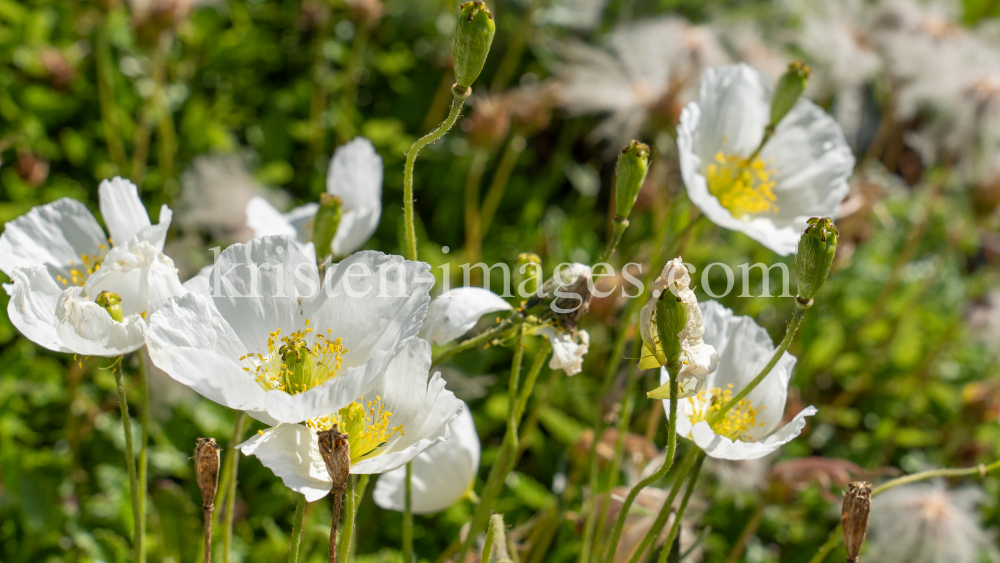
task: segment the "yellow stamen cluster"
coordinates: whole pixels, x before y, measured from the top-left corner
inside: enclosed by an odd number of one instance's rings
[[[753,438],[749,434],[753,429],[765,425],[756,421],[756,416],[764,407],[754,407],[749,399],[743,398],[726,413],[723,419],[713,424],[709,422],[712,429],[715,433],[735,441],[753,442]],[[722,408],[733,396],[733,385],[729,384],[725,390],[718,387],[701,391],[689,399],[693,412],[688,416],[692,424],[703,421],[711,421]]]
[[[707,165],[707,181],[709,192],[738,219],[762,213],[776,213],[780,210],[775,204],[776,198],[773,189],[777,183],[771,179],[776,170],[767,168],[763,160],[756,158],[752,160],[735,155],[725,155],[721,151],[716,154],[715,163]]]
[[[106,254],[107,249],[106,245],[99,245],[102,255],[89,255],[85,253],[80,255],[81,261],[80,267],[77,267],[76,261],[70,261],[69,279],[61,275],[56,275],[56,280],[65,285],[83,286],[89,276],[99,269],[103,259],[103,254]]]
[[[404,434],[402,425],[390,428],[389,423],[392,413],[387,411],[379,395],[374,401],[368,401],[367,407],[363,407],[364,397],[343,408],[338,413],[312,419],[306,422],[307,426],[318,432],[331,429],[335,423],[340,431],[348,435],[352,464],[375,454],[383,446],[394,433]]]
[[[242,369],[255,376],[257,382],[266,390],[280,390],[292,394],[298,394],[320,385],[336,377],[343,364],[343,355],[349,351],[343,347],[341,338],[332,339],[325,335],[319,334],[314,335],[306,320],[306,329],[294,332],[288,336],[280,337],[280,329],[269,334],[267,355],[249,353],[239,359],[250,364]],[[328,336],[332,330],[327,330]]]

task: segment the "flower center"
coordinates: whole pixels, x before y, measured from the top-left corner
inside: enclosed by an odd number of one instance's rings
[[[294,395],[318,386],[336,377],[343,364],[343,356],[348,350],[343,347],[341,338],[332,339],[323,334],[313,334],[313,329],[308,327],[310,320],[306,319],[306,329],[294,332],[288,336],[280,337],[280,329],[270,333],[267,355],[255,354],[247,354],[239,359],[250,364],[242,369],[254,375],[257,382],[266,390],[280,390]],[[327,335],[332,331],[328,328]]]
[[[307,426],[317,432],[331,429],[335,423],[340,431],[347,434],[350,447],[351,463],[353,464],[374,454],[383,446],[395,432],[404,435],[402,425],[390,428],[389,423],[392,413],[387,411],[379,395],[375,400],[367,402],[367,410],[362,405],[364,398],[354,402],[331,415],[312,419],[306,422]]]
[[[715,163],[707,165],[707,180],[709,192],[718,199],[721,204],[732,213],[733,217],[742,218],[768,212],[776,213],[780,210],[775,203],[776,197],[773,191],[776,182],[770,178],[777,172],[767,167],[762,159],[758,158],[751,160],[735,155],[724,155],[721,151],[716,154]]]
[[[65,285],[83,286],[89,276],[98,270],[107,252],[107,245],[98,245],[99,250],[101,251],[101,255],[89,255],[83,252],[80,256],[80,265],[75,261],[71,260],[69,265],[70,267],[68,271],[69,279],[59,274],[56,275],[56,280]]]
[[[723,419],[716,423],[710,425],[715,433],[735,441],[753,442],[753,438],[749,434],[753,429],[764,425],[764,423],[757,423],[756,416],[764,407],[754,407],[749,399],[744,398],[726,412]],[[725,390],[717,387],[700,391],[694,396],[689,398],[693,413],[689,414],[689,418],[692,424],[703,421],[711,421],[722,408],[733,396],[732,390],[733,385],[729,384]]]

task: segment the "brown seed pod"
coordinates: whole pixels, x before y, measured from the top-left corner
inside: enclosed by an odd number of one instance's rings
[[[872,500],[872,491],[871,484],[863,481],[851,482],[843,500],[841,520],[847,557],[847,563],[859,563],[859,554],[866,535]]]
[[[220,455],[221,447],[216,443],[214,438],[198,438],[194,456],[195,464],[196,478],[202,495],[204,508],[213,508],[218,484],[220,468]]]
[[[336,424],[329,430],[318,432],[319,449],[333,484],[331,491],[336,492],[342,492],[346,489],[350,471],[350,448],[347,435],[340,432]]]

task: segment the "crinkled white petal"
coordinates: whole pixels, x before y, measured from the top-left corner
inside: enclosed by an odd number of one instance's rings
[[[247,226],[252,230],[254,238],[274,235],[281,236],[297,237],[297,232],[294,226],[272,204],[262,197],[254,196],[247,204],[245,209],[246,221]]]
[[[207,296],[211,297],[211,285],[210,276],[213,266],[209,265],[200,269],[197,274],[183,283],[184,289],[191,292],[195,292]]]
[[[549,363],[549,368],[553,370],[562,370],[569,376],[582,372],[583,356],[589,351],[589,333],[585,330],[577,330],[575,336],[559,328],[544,326],[537,331],[548,338],[552,347],[552,356]]]
[[[332,483],[319,451],[317,434],[302,424],[282,424],[256,434],[238,447],[243,454],[255,456],[291,489],[304,495],[308,502],[319,500],[330,492]]]
[[[449,425],[451,435],[445,440],[427,449],[412,460],[411,497],[412,511],[417,514],[430,514],[444,510],[462,499],[473,486],[479,467],[481,446],[470,409],[466,404],[463,413]],[[405,488],[406,470],[405,466],[380,475],[373,492],[373,501],[384,510],[405,511]]]
[[[427,341],[438,344],[445,344],[462,336],[474,327],[482,316],[488,313],[512,309],[511,305],[499,296],[486,289],[474,287],[461,287],[450,290],[435,298],[431,301],[428,312],[419,336]]]
[[[126,316],[137,314],[147,319],[170,298],[186,292],[179,279],[172,260],[148,242],[132,239],[130,243],[114,247],[106,257],[100,268],[88,277],[85,286],[85,294],[93,300],[103,291],[109,291],[119,295],[123,312]]]
[[[140,349],[144,343],[145,322],[140,315],[136,314],[125,317],[122,322],[115,321],[106,310],[91,300],[81,296],[83,287],[73,287],[64,291],[60,296],[56,310],[56,331],[63,345],[77,354],[109,357],[122,355]]]
[[[59,352],[73,352],[63,344],[56,331],[56,308],[63,290],[45,266],[38,265],[16,269],[11,272],[12,283],[4,286],[10,296],[7,311],[11,322],[24,336],[47,349]]]
[[[376,230],[380,220],[383,173],[383,163],[370,141],[363,137],[358,137],[337,149],[332,157],[327,178],[327,193],[341,198],[343,212],[341,220],[332,243],[332,251],[335,256],[345,256],[361,248]]]
[[[767,436],[763,441],[755,442],[734,441],[714,433],[706,421],[697,422],[691,430],[691,437],[697,446],[709,456],[717,459],[738,460],[758,459],[772,453],[798,436],[805,427],[807,416],[812,416],[818,412],[815,407],[809,406],[801,411],[788,423],[775,432]]]
[[[14,268],[43,264],[62,267],[81,263],[81,255],[102,256],[110,244],[99,224],[83,203],[69,198],[63,198],[54,202],[32,208],[28,213],[6,223],[0,239],[0,269],[11,278]]]
[[[148,214],[139,197],[137,187],[131,181],[118,177],[108,180],[103,180],[99,187],[99,203],[102,216],[110,234],[112,242],[116,245],[126,244],[144,228],[151,226]]]

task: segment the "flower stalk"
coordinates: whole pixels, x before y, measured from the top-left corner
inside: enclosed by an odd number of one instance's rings
[[[300,551],[302,535],[304,509],[305,507],[305,497],[301,494],[297,494],[296,505],[295,512],[293,516],[293,526],[291,535],[291,539],[289,547],[289,563],[298,563]]]
[[[685,510],[692,495],[700,473],[701,468],[706,456],[703,451],[697,451],[696,458],[693,469],[689,473],[689,478],[687,487],[680,506],[675,514],[674,521],[665,543],[665,547],[661,553],[658,563],[666,563],[667,556],[679,536],[680,528]],[[685,473],[683,473],[678,478],[679,482]]]
[[[367,487],[370,475],[364,474],[353,479],[353,489],[346,496],[346,502],[344,506],[345,515],[343,539],[339,546],[339,561],[344,562],[349,561],[353,539],[357,509]]]
[[[405,497],[403,521],[403,533],[402,544],[404,561],[408,562],[413,560],[413,523],[412,500],[412,479],[413,475],[412,463],[406,463],[405,490]]]
[[[133,561],[141,561],[144,557],[144,549],[142,528],[143,528],[138,495],[138,482],[132,428],[128,407],[121,356],[115,362],[115,379],[119,397],[120,409],[125,435],[125,448],[126,466],[129,478],[130,492],[134,523],[133,538]]]
[[[246,416],[243,411],[239,411],[236,416],[233,436],[231,440],[227,454],[225,468],[227,488],[226,492],[223,538],[223,563],[229,563],[231,558],[231,549],[235,503],[235,499],[238,470],[238,452],[237,448],[242,438]]]
[[[685,476],[688,475],[699,451],[697,448],[692,448],[682,461],[670,491],[653,524],[630,559],[628,563],[637,563],[653,541],[662,531],[670,515],[673,511],[673,503],[685,481]],[[666,545],[670,545],[669,539]]]

